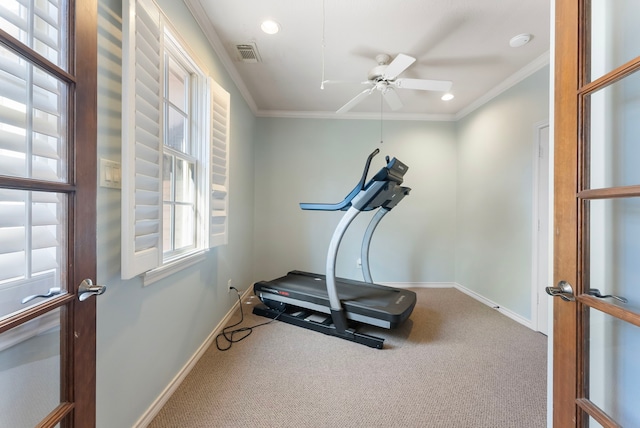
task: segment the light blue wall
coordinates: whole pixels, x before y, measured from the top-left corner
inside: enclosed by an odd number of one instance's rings
[[[97,302],[97,427],[131,427],[153,403],[235,303],[235,296],[227,293],[227,282],[230,278],[238,288],[245,289],[252,283],[253,219],[253,138],[255,119],[182,1],[157,0],[183,38],[216,81],[231,93],[229,245],[210,251],[205,261],[144,288],[140,278],[124,281],[120,279],[120,190],[98,188],[97,281],[108,286],[108,290]],[[120,161],[121,146],[122,0],[99,0],[98,157]]]
[[[455,124],[449,122],[384,121],[383,141],[380,145],[380,122],[375,120],[269,119],[258,119],[255,159],[256,225],[256,273],[264,280],[279,276],[293,269],[321,272],[325,270],[326,251],[333,231],[344,212],[319,212],[301,211],[298,202],[339,202],[350,192],[360,178],[368,154],[378,147],[382,152],[374,159],[370,172],[374,173],[385,164],[383,156],[397,157],[409,166],[403,185],[413,188],[411,193],[385,217],[376,230],[371,247],[372,277],[379,282],[452,282],[454,275],[455,208],[456,168]],[[372,213],[363,213],[354,222],[343,240],[337,265],[337,274],[344,277],[362,279],[361,272],[356,266],[363,234]]]
[[[549,119],[549,67],[546,66],[458,122],[457,127],[458,162],[457,167],[457,225],[455,282],[527,319],[531,319],[531,296],[534,153],[535,138],[534,125]]]

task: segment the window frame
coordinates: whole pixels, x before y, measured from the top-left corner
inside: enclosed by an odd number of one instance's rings
[[[206,227],[200,214],[206,212],[208,206],[205,202],[206,194],[206,162],[209,153],[206,135],[206,117],[210,114],[211,106],[207,97],[200,95],[208,92],[206,74],[172,32],[169,26],[165,26],[164,33],[165,42],[164,47],[164,59],[163,109],[164,121],[161,165],[164,161],[164,155],[168,153],[176,159],[180,159],[195,164],[194,197],[193,205],[194,207],[193,242],[190,246],[175,250],[175,222],[171,221],[171,250],[165,249],[165,217],[162,218],[162,262],[160,268],[167,264],[171,264],[191,255],[208,249],[203,237],[206,236]],[[188,93],[185,105],[187,109],[186,144],[189,148],[183,152],[172,147],[167,144],[169,110],[171,103],[169,95],[169,78],[170,64],[171,58],[188,73]],[[179,205],[174,195],[169,202],[174,206]],[[173,194],[175,190],[175,179],[171,181]],[[163,208],[167,201],[163,195]]]

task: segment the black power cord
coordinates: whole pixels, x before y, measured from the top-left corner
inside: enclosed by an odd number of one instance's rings
[[[241,317],[240,321],[232,325],[223,328],[222,332],[217,335],[215,339],[217,349],[221,351],[226,351],[230,349],[232,345],[245,339],[252,333],[255,328],[269,324],[275,321],[284,311],[280,312],[278,315],[269,321],[251,326],[238,328],[233,330],[229,330],[242,324],[244,320],[244,312],[240,292],[234,287],[230,287],[230,289],[235,290],[237,294],[240,307],[240,311]],[[223,347],[220,343],[221,337],[228,345]],[[236,335],[240,335],[240,337],[236,337]]]

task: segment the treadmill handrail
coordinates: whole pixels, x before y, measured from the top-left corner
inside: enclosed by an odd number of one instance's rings
[[[299,205],[302,210],[309,210],[332,211],[338,211],[348,209],[354,197],[361,191],[359,183],[345,198],[343,201],[336,203],[300,203]]]
[[[359,182],[360,191],[361,189],[362,191],[365,187],[366,179],[373,157],[378,154],[380,150],[376,148],[368,157],[363,171],[363,174]]]
[[[336,211],[348,209],[353,198],[361,191],[365,189],[366,180],[373,157],[378,154],[380,150],[376,148],[367,158],[361,179],[359,181],[352,191],[345,197],[343,201],[336,203],[300,203],[300,208],[304,210]]]

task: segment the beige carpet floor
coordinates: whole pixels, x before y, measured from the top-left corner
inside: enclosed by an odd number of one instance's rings
[[[366,331],[386,338],[384,349],[378,350],[278,322],[257,328],[245,341],[234,344],[230,350],[221,353],[213,344],[152,422],[149,427],[418,427],[520,427],[533,428],[546,426],[546,365],[547,337],[525,327],[454,289],[415,289],[419,300],[410,319],[397,330],[389,331],[369,327]],[[250,313],[257,299],[253,296],[244,300],[245,326],[266,321]],[[239,312],[230,323],[239,321]]]

